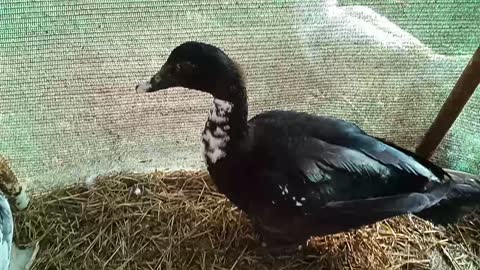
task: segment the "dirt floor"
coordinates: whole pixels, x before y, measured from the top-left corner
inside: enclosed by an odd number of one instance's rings
[[[203,172],[178,172],[174,173],[155,173],[147,175],[116,175],[96,179],[93,186],[76,186],[35,195],[28,210],[16,213],[16,241],[27,245],[33,241],[40,241],[41,249],[33,269],[224,269],[463,269],[480,269],[480,215],[471,215],[461,224],[448,228],[438,228],[415,217],[401,217],[378,223],[360,230],[316,239],[312,242],[313,250],[308,253],[275,258],[257,253],[259,245],[246,218],[213,188],[207,174]]]

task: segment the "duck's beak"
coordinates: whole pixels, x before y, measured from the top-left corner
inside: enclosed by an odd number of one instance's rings
[[[137,85],[135,89],[137,93],[142,92],[154,92],[160,90],[165,89],[176,86],[175,80],[171,76],[168,71],[168,67],[167,66],[163,66],[160,71],[156,74],[148,81],[143,82]]]

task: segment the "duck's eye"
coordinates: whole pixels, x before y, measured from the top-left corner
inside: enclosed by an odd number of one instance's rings
[[[192,74],[194,70],[195,66],[192,63],[188,62],[183,62],[181,63],[177,63],[175,66],[175,71],[178,72],[185,74]]]
[[[179,63],[178,62],[175,66],[175,71],[177,72],[181,71],[181,64]]]
[[[156,81],[161,81],[162,77],[160,73],[156,73],[158,74],[155,74],[154,79]]]

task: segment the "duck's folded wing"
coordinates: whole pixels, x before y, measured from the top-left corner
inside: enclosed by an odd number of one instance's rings
[[[374,138],[360,134],[355,137],[334,142],[330,142],[317,138],[312,137],[305,139],[295,147],[295,163],[305,183],[313,183],[317,186],[318,194],[328,201],[359,199],[363,199],[395,195],[400,193],[419,192],[431,181],[439,181],[438,177],[428,168],[410,156]]]
[[[424,177],[430,180],[439,180],[439,175],[435,174],[442,174],[441,169],[426,161],[421,160],[413,154],[399,147],[376,138],[362,132],[341,132],[337,131],[335,137],[328,136],[328,134],[312,137],[308,140],[309,147],[324,148],[330,148],[337,154],[343,150],[351,151],[345,155],[348,155],[354,152],[362,154],[370,159],[390,168],[394,168],[400,171]]]
[[[389,196],[355,200],[330,202],[326,204],[324,208],[332,210],[338,215],[347,215],[351,217],[359,216],[357,217],[365,216],[381,218],[386,218],[406,214],[417,213],[436,204],[446,197],[448,190],[448,186],[438,186],[433,192],[425,193],[415,193],[417,192]]]
[[[315,233],[321,235],[335,233],[352,229],[360,228],[362,226],[371,224],[385,219],[408,214],[416,214],[436,204],[444,198],[448,191],[448,186],[436,186],[433,191],[428,193],[412,193],[366,199],[332,202],[317,208],[312,208],[304,217],[308,219],[310,224],[318,224],[313,226]]]
[[[279,147],[288,146],[288,153],[296,152],[298,158],[309,158],[313,161],[325,159],[325,162],[334,164],[338,163],[339,168],[348,165],[350,170],[361,170],[360,160],[371,164],[366,165],[368,173],[380,169],[372,163],[377,163],[393,170],[424,178],[428,181],[439,181],[448,175],[441,168],[407,150],[378,138],[369,135],[353,123],[334,118],[311,115],[304,113],[281,111],[273,111],[258,115],[249,122],[254,125],[255,135],[255,141],[259,144],[269,144],[267,150],[272,151]],[[283,141],[276,142],[273,138],[277,140],[278,136]]]
[[[449,185],[433,185],[427,193],[422,187],[435,176],[421,164],[409,158],[405,158],[404,154],[398,154],[387,145],[367,148],[368,144],[361,144],[362,150],[356,148],[331,144],[316,138],[310,138],[297,147],[296,157],[298,169],[301,171],[301,175],[309,188],[305,189],[306,200],[303,205],[302,209],[304,213],[322,221],[326,219],[333,223],[346,228],[352,228],[368,224],[384,219],[400,215],[417,213],[434,205],[444,199],[449,189]]]

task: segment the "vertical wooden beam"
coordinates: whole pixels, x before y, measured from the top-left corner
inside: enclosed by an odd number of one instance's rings
[[[437,148],[444,137],[453,124],[472,95],[480,82],[480,47],[478,47],[455,85],[449,96],[443,105],[432,124],[426,133],[423,139],[416,149],[417,154],[427,159],[431,157],[433,153]]]

